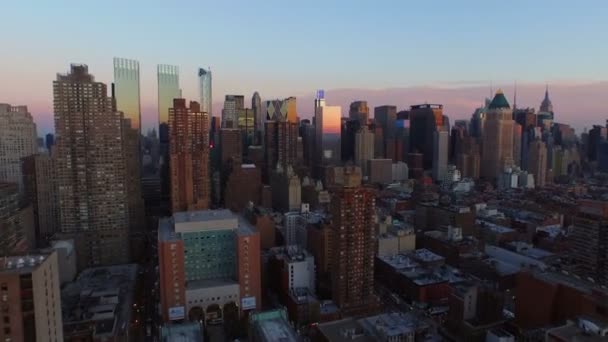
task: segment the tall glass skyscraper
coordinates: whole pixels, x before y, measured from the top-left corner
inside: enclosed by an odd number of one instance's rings
[[[200,100],[201,112],[206,112],[212,118],[212,74],[210,69],[199,68],[198,72],[199,84],[199,92]]]
[[[159,125],[168,123],[168,114],[169,110],[173,105],[173,99],[177,98],[181,98],[181,91],[179,85],[179,69],[177,66],[167,65],[158,65],[157,68],[158,90]]]
[[[117,110],[123,112],[124,118],[130,120],[131,127],[141,133],[140,91],[139,62],[135,60],[120,58],[115,57],[113,61],[114,69],[115,94]]]

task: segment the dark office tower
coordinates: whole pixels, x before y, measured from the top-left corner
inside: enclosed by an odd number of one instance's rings
[[[530,127],[536,127],[537,120],[534,108],[526,108],[524,109],[516,109],[513,113],[513,117],[517,124],[522,125],[522,130],[526,130]]]
[[[52,153],[52,148],[55,142],[55,138],[53,134],[52,133],[48,133],[45,138],[45,143],[46,149],[49,151],[49,155],[53,154]]]
[[[225,95],[224,107],[222,111],[222,117],[221,128],[238,128],[238,111],[244,108],[244,96],[240,95]]]
[[[604,285],[608,284],[608,258],[606,252],[606,246],[608,243],[608,203],[602,201],[580,200],[578,207],[579,211],[573,221],[574,228],[571,234],[572,248],[571,253],[572,259],[577,263],[577,270],[580,275],[593,278],[597,282]]]
[[[410,152],[407,157],[407,161],[409,173],[409,179],[418,179],[423,176],[424,171],[423,164],[423,154],[416,152]]]
[[[361,125],[361,121],[358,119],[354,119],[342,118],[341,133],[341,157],[343,162],[354,161],[355,153],[355,136],[358,131],[363,127],[368,127],[364,125]]]
[[[471,118],[470,123],[470,135],[480,140],[483,135],[483,131],[485,122],[486,114],[488,107],[491,101],[491,99],[486,98],[483,106],[476,109]]]
[[[209,118],[207,113],[201,112],[200,103],[193,101],[186,107],[186,99],[174,99],[173,107],[169,109],[169,131],[171,190],[171,209],[174,213],[182,211],[203,210],[209,208],[210,196],[209,153],[208,137],[209,133]]]
[[[592,129],[589,131],[588,136],[587,153],[587,157],[589,161],[597,161],[598,150],[599,146],[603,140],[608,140],[608,128],[598,125],[594,125]]]
[[[34,220],[35,231],[34,231],[36,247],[46,247],[51,238],[56,232],[58,228],[58,212],[57,189],[54,161],[50,156],[43,154],[35,154],[22,159],[22,168],[23,180],[25,191],[25,197],[28,203],[32,205]]]
[[[331,200],[331,211],[334,221],[332,238],[332,297],[343,313],[350,315],[364,314],[369,311],[374,304],[374,273],[375,237],[374,219],[375,215],[375,197],[373,190],[360,186],[361,176],[357,171],[357,167],[346,167],[344,177],[344,185],[335,192]]]
[[[501,174],[505,167],[509,167],[513,165],[513,129],[512,111],[508,102],[503,92],[499,89],[488,108],[487,116],[484,128],[484,132],[482,145],[481,166],[481,176],[488,181],[492,181],[496,179],[500,172]]]
[[[517,123],[514,123],[513,128],[513,159],[514,165],[519,166],[521,166],[522,144],[522,132],[523,134],[522,126]]]
[[[219,183],[220,202],[224,203],[225,198],[224,197],[228,180],[229,180],[233,171],[241,167],[242,163],[242,136],[240,130],[236,128],[222,128],[219,135],[220,159],[220,169],[217,175]]]
[[[411,106],[410,113],[410,150],[414,152],[418,152],[423,154],[423,166],[425,170],[431,169],[433,164],[433,159],[434,133],[441,130],[443,126],[443,106],[439,104],[424,104]]]
[[[464,138],[466,134],[465,127],[455,125],[451,130],[449,148],[449,155],[448,160],[449,158],[450,163],[455,164],[458,155],[462,153],[463,143]]]
[[[398,118],[396,121],[396,125],[395,140],[396,148],[394,161],[407,161],[407,155],[410,150],[410,128],[409,111],[407,111],[408,116],[402,116],[402,118]]]
[[[358,120],[361,126],[364,126],[368,124],[369,116],[369,108],[366,101],[355,101],[350,104],[349,115],[349,119],[354,120]]]
[[[302,120],[300,126],[300,134],[302,138],[303,150],[303,157],[305,165],[311,167],[314,161],[315,145],[315,127],[311,124],[309,120]]]
[[[394,139],[396,130],[395,123],[397,111],[396,106],[384,105],[383,106],[375,107],[374,110],[374,121],[382,127],[383,135],[383,139],[384,149],[381,157],[386,157],[386,149],[387,141]]]
[[[11,183],[0,181],[0,228],[0,256],[7,256],[16,253],[24,253],[31,249],[34,238],[32,233],[35,231],[35,225],[33,212],[31,206],[23,204],[21,200],[22,196],[16,183]]]
[[[87,65],[72,64],[70,73],[65,75],[57,74],[57,80],[53,82],[56,138],[55,156],[60,216],[59,220],[62,237],[75,239],[79,269],[97,265],[121,264],[129,262],[129,219],[125,159],[122,129],[122,113],[113,110],[113,100],[109,98],[106,85],[100,82],[95,82],[93,75],[89,74]]]
[[[262,111],[262,103],[261,98],[257,90],[253,95],[252,99],[252,103],[251,107],[253,111],[254,121],[254,137],[255,135],[254,144],[257,145],[262,145],[263,137],[264,122],[265,122],[264,118],[264,114]]]
[[[369,125],[369,129],[374,135],[374,158],[385,158],[384,138],[384,134],[382,126],[378,124],[374,121]]]
[[[264,132],[264,158],[266,167],[263,171],[263,176],[264,182],[268,184],[269,179],[279,164],[283,169],[290,165],[295,165],[297,160],[298,132],[296,101],[295,97],[291,97],[283,100],[274,100],[266,102],[266,120]]]
[[[409,110],[404,110],[397,112],[396,119],[399,120],[409,120],[410,118],[410,114]]]

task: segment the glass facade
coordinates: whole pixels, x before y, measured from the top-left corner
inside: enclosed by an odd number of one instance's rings
[[[121,58],[114,58],[113,62],[114,66],[115,97],[116,99],[117,110],[123,112],[124,118],[130,120],[131,127],[141,133],[140,89],[139,66],[139,61]]]
[[[166,124],[168,123],[168,114],[169,110],[173,105],[173,99],[177,98],[181,98],[181,91],[179,87],[179,69],[177,66],[167,65],[158,65],[157,69],[158,87],[158,101],[159,121],[159,125]]]
[[[233,280],[236,276],[236,256],[235,252],[236,248],[235,233],[233,229],[226,229],[224,230],[215,230],[195,232],[182,233],[182,237],[184,242],[184,254],[185,276],[187,281],[194,280],[217,279],[225,278]]]
[[[199,68],[198,74],[199,82],[200,101],[201,107],[201,111],[209,114],[209,117],[212,117],[212,75],[210,69]]]

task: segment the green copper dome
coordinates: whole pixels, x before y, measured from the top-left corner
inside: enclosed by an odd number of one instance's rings
[[[510,108],[510,106],[507,100],[502,91],[502,90],[499,89],[496,93],[488,108],[491,109],[506,108]]]

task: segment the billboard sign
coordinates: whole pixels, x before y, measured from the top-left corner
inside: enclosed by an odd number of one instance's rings
[[[180,320],[185,318],[185,310],[184,306],[179,306],[177,307],[173,307],[169,308],[169,319],[172,320]]]
[[[241,299],[241,304],[242,310],[247,310],[254,309],[256,306],[256,298],[252,296],[253,297],[245,297]]]

